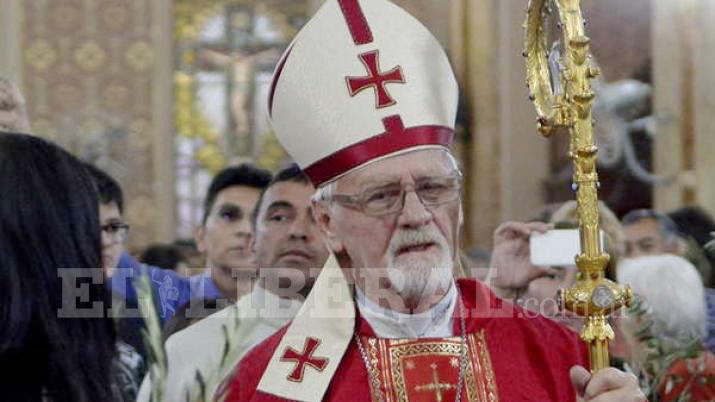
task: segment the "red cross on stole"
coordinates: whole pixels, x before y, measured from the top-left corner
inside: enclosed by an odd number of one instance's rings
[[[295,362],[296,364],[294,368],[287,377],[288,381],[298,382],[302,382],[306,366],[310,366],[320,372],[324,370],[328,363],[329,359],[325,358],[313,357],[313,354],[320,344],[321,343],[319,339],[308,337],[305,341],[304,347],[302,352],[298,352],[294,349],[288,346],[279,360],[286,362]]]
[[[462,359],[463,344],[461,337],[414,339],[389,339],[361,337],[360,340],[365,348],[370,364],[370,378],[378,378],[379,390],[371,381],[372,401],[414,402],[455,401]],[[484,332],[482,331],[467,335],[467,356],[463,372],[462,401],[479,401],[498,402],[499,399]]]
[[[400,66],[399,65],[384,73],[380,71],[379,60],[379,50],[369,51],[358,56],[369,74],[364,77],[346,77],[346,80],[350,95],[353,97],[365,89],[372,88],[375,90],[376,102],[376,108],[378,109],[394,105],[396,102],[387,91],[386,84],[391,83],[399,83],[403,84],[406,82]]]

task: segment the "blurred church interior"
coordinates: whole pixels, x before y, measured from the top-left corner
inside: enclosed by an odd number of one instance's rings
[[[252,162],[275,171],[289,160],[272,134],[265,112],[272,71],[291,38],[320,5],[321,0],[0,0],[0,75],[17,83],[24,96],[32,132],[58,143],[115,176],[126,191],[125,217],[132,227],[129,247],[189,238],[201,215],[202,197],[213,173],[232,163]],[[602,199],[619,215],[635,208],[653,208],[664,211],[696,204],[715,214],[715,57],[715,3],[711,0],[581,0],[594,55],[603,72],[595,86],[598,98],[595,108]],[[522,52],[525,0],[394,0],[428,26],[447,49],[460,83],[461,101],[457,151],[465,171],[466,187],[465,245],[489,248],[493,229],[502,221],[536,219],[551,206],[573,198],[567,135],[549,141],[537,134],[534,110],[528,98]]]

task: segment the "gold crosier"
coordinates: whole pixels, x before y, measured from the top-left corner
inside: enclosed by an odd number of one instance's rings
[[[597,189],[599,185],[596,169],[597,148],[594,144],[592,114],[592,104],[594,97],[590,81],[600,73],[590,54],[590,40],[585,34],[585,26],[580,7],[580,0],[554,0],[550,3],[546,0],[530,0],[527,11],[525,52],[527,81],[538,116],[538,132],[547,137],[565,128],[570,136],[570,155],[574,164],[573,187],[576,193],[581,249],[581,254],[575,257],[579,273],[574,287],[560,291],[559,302],[562,307],[586,319],[580,338],[589,344],[592,373],[609,366],[608,341],[614,339],[614,332],[608,322],[608,315],[619,308],[630,304],[632,296],[630,287],[622,287],[605,278],[604,271],[611,257],[603,251],[600,237]],[[557,26],[562,33],[562,54],[552,52],[547,46],[548,33],[546,24],[552,12],[552,4],[557,8],[560,20]]]

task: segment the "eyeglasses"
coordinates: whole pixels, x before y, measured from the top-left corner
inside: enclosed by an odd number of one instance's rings
[[[111,222],[101,226],[101,230],[108,235],[116,239],[125,240],[130,228],[129,225],[122,222]]]
[[[460,172],[456,171],[451,174],[444,176],[423,178],[416,180],[414,184],[403,186],[399,182],[369,189],[359,194],[351,195],[333,195],[330,199],[347,207],[351,207],[371,216],[382,216],[398,212],[403,209],[406,195],[409,191],[414,191],[424,206],[435,206],[454,201],[460,197],[462,177]]]

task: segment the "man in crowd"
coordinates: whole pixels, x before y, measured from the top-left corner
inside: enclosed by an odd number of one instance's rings
[[[206,254],[206,270],[200,275],[190,278],[192,298],[223,299],[234,301],[250,291],[250,277],[256,274],[254,255],[249,246],[251,235],[250,215],[254,208],[262,190],[266,187],[270,179],[270,174],[263,170],[245,164],[237,167],[228,167],[214,177],[206,195],[202,223],[198,229],[195,238],[199,251]]]
[[[99,214],[100,226],[102,230],[102,267],[107,278],[111,278],[116,272],[121,256],[124,251],[124,243],[128,233],[129,227],[123,220],[124,203],[122,190],[116,181],[104,172],[89,164],[85,164],[85,168],[87,169],[94,180],[99,197],[100,202],[99,209]]]
[[[251,350],[241,361],[229,386],[228,401],[462,400],[545,401],[644,401],[634,377],[611,368],[592,375],[584,368],[585,350],[576,335],[544,317],[524,317],[521,310],[497,299],[484,285],[471,279],[455,281],[452,275],[462,220],[460,169],[448,149],[453,139],[458,96],[456,81],[446,56],[436,39],[412,17],[387,0],[327,0],[296,38],[276,70],[269,105],[273,126],[280,141],[318,188],[313,204],[316,220],[341,267],[325,266],[305,304],[292,323]]]
[[[145,271],[141,263],[125,252],[124,243],[129,227],[123,221],[123,193],[117,182],[103,172],[93,167],[88,167],[95,179],[100,196],[100,219],[106,233],[103,237],[103,256],[105,268],[113,292],[123,297],[131,308],[135,307],[137,295],[132,281],[144,273],[148,274],[157,297],[157,311],[162,323],[170,319],[179,307],[196,298],[236,300],[240,291],[246,292],[246,282],[240,282],[231,275],[246,276],[255,275],[255,263],[248,245],[250,237],[250,214],[261,191],[270,180],[270,172],[248,165],[225,168],[212,180],[204,202],[204,213],[201,226],[197,231],[196,240],[200,251],[205,253],[207,266],[203,273],[186,278],[171,270],[148,266]],[[136,333],[136,344],[143,350],[141,335]]]
[[[648,255],[671,254],[680,255],[683,251],[683,242],[676,225],[669,217],[651,210],[646,210],[642,209],[631,211],[623,217],[622,221],[626,235],[626,258],[634,258]]]
[[[623,216],[623,222],[627,239],[627,257],[632,258],[643,256],[655,256],[665,254],[679,255],[687,258],[694,263],[700,274],[703,283],[711,283],[713,274],[712,268],[704,252],[695,240],[689,241],[682,237],[678,228],[671,218],[663,214],[650,210],[634,210]],[[706,287],[705,296],[707,308],[708,333],[705,339],[705,343],[709,350],[715,352],[715,290]]]
[[[240,298],[233,308],[224,309],[171,336],[166,343],[168,363],[168,374],[164,383],[164,400],[185,400],[186,395],[190,396],[189,400],[207,400],[228,370],[232,369],[244,351],[271,335],[292,318],[301,306],[303,298],[311,288],[317,269],[323,266],[329,254],[311,213],[311,196],[316,190],[296,164],[277,173],[261,195],[252,216],[254,231],[251,243],[260,272],[260,277],[252,292]],[[153,380],[147,375],[138,401],[148,401]],[[228,340],[232,346],[227,352],[225,346]],[[294,287],[282,289],[283,284]],[[205,386],[200,387],[199,376]],[[206,393],[200,396],[203,387]]]
[[[100,224],[102,229],[102,265],[115,299],[122,299],[124,306],[129,309],[137,309],[137,295],[132,281],[144,272],[140,264],[125,252],[125,243],[129,230],[129,225],[125,223],[123,216],[124,210],[124,198],[122,189],[114,179],[103,171],[89,164],[85,164],[85,168],[89,171],[94,180],[99,197]],[[166,320],[177,307],[180,302],[180,295],[189,293],[188,281],[171,271],[149,266],[148,272],[158,297],[158,312],[161,319]],[[138,314],[130,314],[128,310],[121,310],[120,333],[124,333],[128,342],[144,354],[143,342],[138,328],[143,327],[142,321]]]
[[[105,172],[89,164],[84,164],[94,181],[99,200],[99,220],[101,229],[102,253],[102,266],[113,296],[113,309],[118,317],[118,334],[120,339],[133,347],[142,357],[147,358],[141,333],[141,329],[145,327],[143,320],[138,314],[137,307],[137,297],[135,289],[131,280],[135,275],[139,275],[140,271],[138,265],[136,271],[117,267],[127,267],[120,262],[125,251],[125,242],[130,228],[123,220],[124,202],[123,193],[118,183]],[[158,284],[168,284],[177,289],[181,287],[188,289],[188,283],[180,278],[160,269],[151,269],[151,276],[155,278],[164,278]],[[159,303],[167,304],[172,301],[162,298]],[[129,313],[133,309],[135,313]]]

